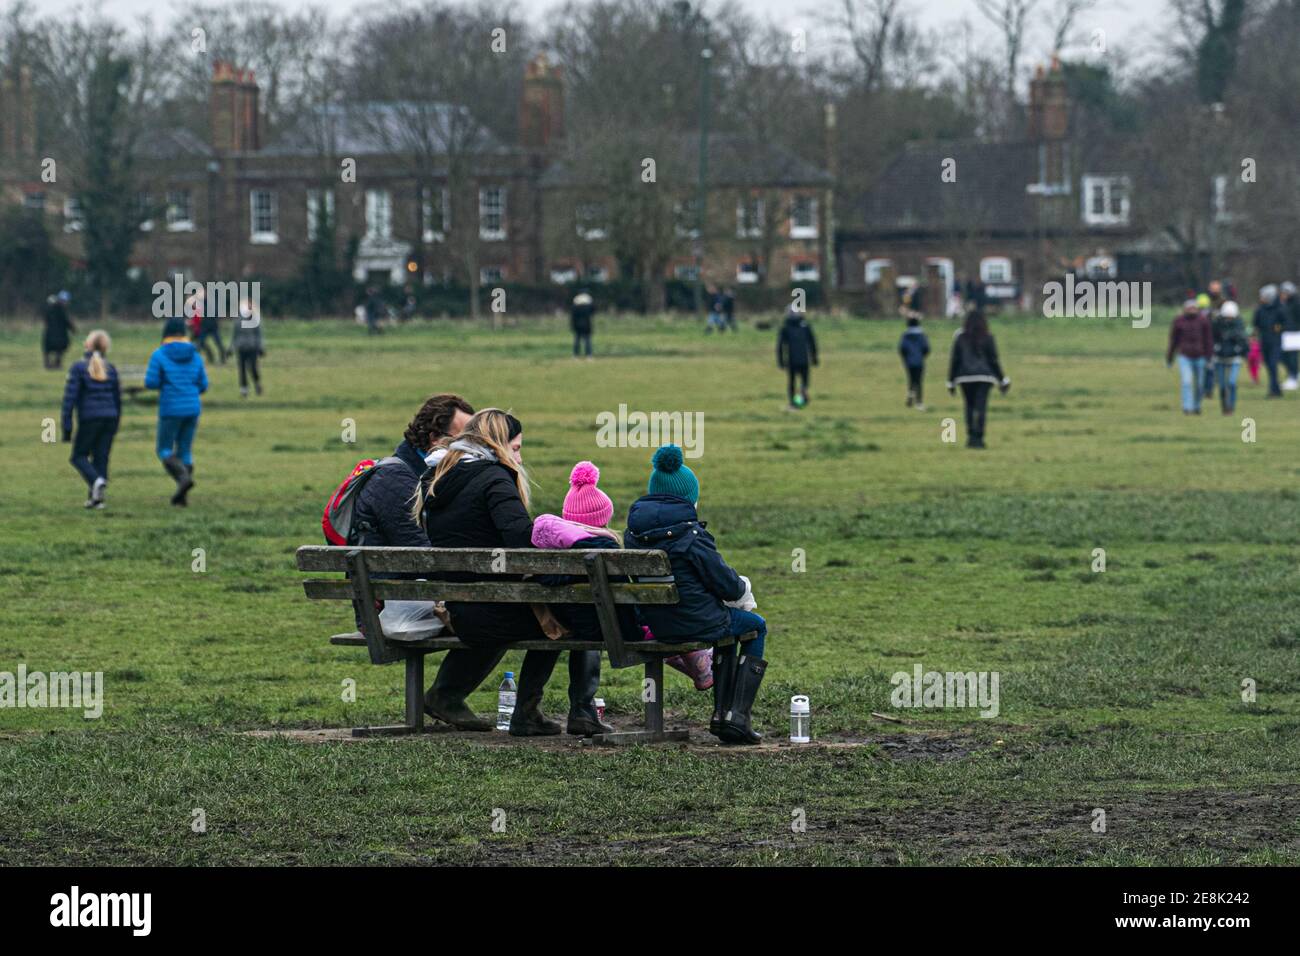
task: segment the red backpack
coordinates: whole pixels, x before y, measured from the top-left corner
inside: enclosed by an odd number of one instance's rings
[[[325,507],[322,519],[322,526],[327,543],[336,546],[355,545],[358,529],[354,527],[353,520],[356,502],[362,488],[380,467],[393,463],[405,465],[399,457],[391,456],[378,461],[367,459],[360,461],[329,498]]]

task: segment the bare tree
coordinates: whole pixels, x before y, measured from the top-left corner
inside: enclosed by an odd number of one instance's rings
[[[1049,25],[1052,30],[1052,53],[1057,54],[1069,44],[1071,34],[1080,15],[1095,7],[1097,0],[1057,0],[1055,7],[1048,14]]]
[[[1006,97],[1009,104],[1016,102],[1016,87],[1019,71],[1020,59],[1024,49],[1030,15],[1039,0],[976,0],[978,9],[994,24],[1001,34],[1004,52]]]

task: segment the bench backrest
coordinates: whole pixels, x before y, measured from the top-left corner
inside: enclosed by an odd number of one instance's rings
[[[667,556],[663,551],[631,550],[445,549],[425,548],[303,546],[296,553],[297,567],[303,571],[347,573],[347,578],[304,580],[304,590],[309,599],[355,601],[359,611],[372,663],[395,660],[401,652],[384,638],[375,607],[376,600],[454,601],[464,603],[545,603],[594,605],[611,663],[616,667],[629,666],[647,659],[625,644],[617,619],[615,604],[676,604],[678,597]],[[510,577],[542,574],[559,574],[585,578],[586,582],[563,586],[548,586]],[[469,573],[484,580],[461,582],[374,577],[395,574],[436,576],[451,572]],[[648,583],[613,583],[610,576],[659,579]]]

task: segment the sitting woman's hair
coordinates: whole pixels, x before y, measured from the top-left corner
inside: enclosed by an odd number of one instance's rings
[[[421,452],[427,452],[435,441],[447,435],[458,411],[473,416],[474,408],[459,395],[443,393],[433,396],[426,401],[411,421],[404,434],[405,439]]]
[[[111,345],[111,340],[107,332],[100,330],[91,331],[85,341],[85,350],[91,353],[87,368],[88,374],[93,381],[103,382],[108,380],[107,368],[104,357]]]
[[[517,490],[526,510],[530,505],[529,480],[525,467],[515,461],[509,443],[522,433],[522,425],[518,419],[502,409],[488,408],[473,414],[459,435],[454,438],[443,437],[437,444],[448,449],[436,466],[426,486],[422,480],[418,485],[412,510],[413,518],[422,525],[426,496],[436,497],[437,485],[448,472],[472,452],[462,447],[451,447],[462,443],[478,446],[493,455],[498,463],[514,473]]]

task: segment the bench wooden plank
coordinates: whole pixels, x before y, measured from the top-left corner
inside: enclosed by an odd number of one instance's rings
[[[591,585],[548,586],[534,583],[505,581],[460,583],[454,582],[396,580],[370,578],[370,587],[373,597],[379,600],[404,600],[519,603],[594,604]],[[678,593],[674,584],[619,584],[610,586],[616,604],[677,604]],[[303,582],[304,591],[310,600],[350,600],[360,597],[355,588],[356,580],[330,579],[308,579]]]
[[[671,572],[667,556],[661,551],[646,550],[582,549],[549,550],[533,549],[462,549],[366,547],[366,568],[371,575],[395,573],[426,573],[457,571],[486,575],[499,574],[570,574],[587,577],[586,556],[592,554],[604,555],[607,572],[612,576],[638,575],[645,576],[668,576]],[[353,547],[303,546],[296,551],[297,566],[300,571],[342,572],[347,570],[346,557]]]
[[[670,643],[659,641],[647,641],[636,643],[635,648],[649,654],[671,656],[682,653],[735,643],[735,638],[727,637],[715,642]],[[561,640],[534,640],[510,642],[504,646],[511,650],[605,650],[605,645],[600,642]],[[414,640],[402,640],[388,639],[389,644],[405,649],[433,652],[470,647],[455,636],[441,636]],[[367,643],[363,634],[356,631],[331,636],[329,641],[331,645],[365,647]],[[750,632],[739,639],[743,641],[753,640],[757,632]]]

